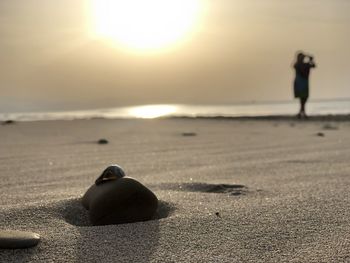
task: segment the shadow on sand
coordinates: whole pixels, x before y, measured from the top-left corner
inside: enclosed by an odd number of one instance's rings
[[[167,202],[159,201],[159,205],[155,219],[149,221],[126,224],[99,226],[92,226],[89,220],[88,211],[81,205],[81,199],[72,199],[66,201],[62,215],[67,223],[76,226],[79,233],[76,246],[76,258],[81,262],[149,262],[153,253],[157,248],[159,236],[159,219],[166,218],[175,210],[175,206]]]

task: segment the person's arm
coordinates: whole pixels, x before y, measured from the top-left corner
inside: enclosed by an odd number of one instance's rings
[[[309,57],[310,60],[308,64],[309,64],[310,68],[316,68],[316,65],[314,61],[312,56]]]

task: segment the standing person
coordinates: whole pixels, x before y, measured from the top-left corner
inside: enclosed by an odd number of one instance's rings
[[[300,110],[298,114],[297,115],[298,118],[303,118],[301,117],[307,118],[307,116],[305,112],[305,105],[308,99],[309,95],[309,81],[310,69],[316,67],[316,64],[315,64],[312,56],[306,55],[302,52],[298,52],[297,54],[296,61],[294,65],[295,72],[296,72],[295,76],[294,85],[294,97],[300,99]]]

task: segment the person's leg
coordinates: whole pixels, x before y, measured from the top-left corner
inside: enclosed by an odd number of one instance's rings
[[[298,115],[297,113],[297,118],[301,119],[299,118],[301,118],[304,107],[303,98],[299,98],[300,104],[300,109]]]
[[[305,106],[308,98],[307,97],[305,98],[301,98],[300,100],[301,104],[300,115],[301,113],[304,117],[308,117],[307,116],[305,112]]]

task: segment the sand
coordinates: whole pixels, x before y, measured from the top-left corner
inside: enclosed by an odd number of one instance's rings
[[[43,239],[36,248],[22,250],[0,250],[0,262],[350,262],[350,119],[335,122],[316,120],[304,121],[286,120],[180,119],[133,120],[90,120],[23,122],[0,126],[0,217],[1,229],[27,230],[39,233]],[[86,212],[80,204],[80,199],[87,189],[107,166],[114,163],[121,165],[128,175],[138,180],[151,189],[160,198],[160,211],[156,220],[130,224],[93,227],[89,224]],[[110,142],[104,146],[96,142],[103,137]]]

